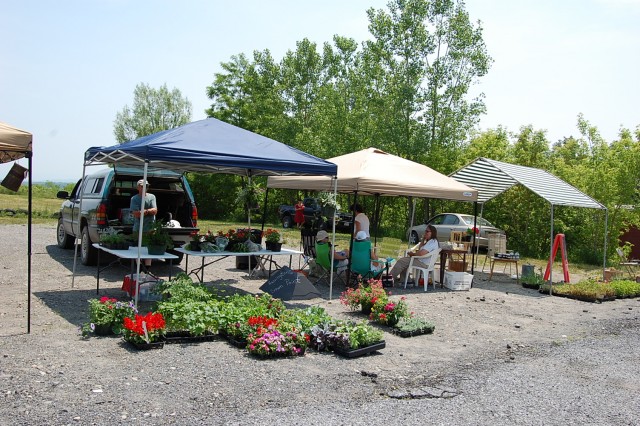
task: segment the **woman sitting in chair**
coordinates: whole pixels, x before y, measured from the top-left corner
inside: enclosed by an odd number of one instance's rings
[[[353,245],[353,249],[351,255],[352,264],[351,267],[352,272],[359,274],[366,278],[377,277],[381,272],[384,266],[384,262],[380,262],[376,261],[378,258],[365,231],[359,231],[356,235]]]
[[[400,282],[404,281],[410,261],[412,256],[423,256],[434,250],[439,249],[439,244],[437,238],[437,229],[432,225],[428,225],[425,231],[423,238],[418,245],[417,248],[407,253],[407,257],[400,258],[393,267],[390,272],[393,278],[399,277]],[[418,260],[414,261],[414,265],[426,268],[429,267]]]
[[[323,230],[319,230],[316,236],[316,248],[317,256],[320,257],[322,253],[326,253],[329,257],[327,262],[321,261],[319,263],[324,266],[330,264],[331,252],[332,247],[329,241],[329,236],[327,232]],[[344,249],[343,251],[334,251],[334,268],[343,267],[348,265],[349,251]],[[324,251],[323,248],[328,248]]]

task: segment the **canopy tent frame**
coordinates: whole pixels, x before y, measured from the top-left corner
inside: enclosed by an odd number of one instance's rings
[[[310,175],[334,176],[338,173],[336,165],[274,140],[213,118],[209,118],[139,138],[122,144],[109,147],[93,147],[88,149],[84,156],[82,181],[84,186],[87,166],[113,164],[136,166],[143,164],[143,178],[146,183],[149,167],[161,169],[170,169],[182,172],[221,173],[232,174],[249,177],[255,176]],[[143,213],[138,235],[138,253],[136,275],[140,273],[140,251],[143,227]],[[77,244],[74,256],[73,278],[75,278],[77,251]],[[138,292],[136,291],[135,302],[137,306]],[[146,184],[143,188],[143,196],[146,192]],[[82,206],[82,190],[79,204]]]
[[[521,184],[550,203],[550,244],[549,265],[553,265],[554,221],[554,206],[564,206],[590,208],[604,210],[605,218],[603,264],[603,279],[606,266],[606,257],[608,226],[608,208],[571,185],[548,172],[541,169],[507,163],[480,157],[453,173],[449,176],[458,181],[478,190],[478,202],[482,204],[496,197],[517,184]],[[549,283],[553,284],[552,277],[552,268],[550,268]],[[550,295],[552,292],[552,285],[550,285]]]
[[[33,138],[32,134],[4,123],[0,122],[0,163],[5,163],[18,160],[22,158],[27,158],[28,164],[28,210],[27,243],[27,334],[31,333],[31,301],[32,251],[32,191],[33,183],[32,179],[33,163],[33,152],[32,148]]]
[[[396,156],[375,148],[369,148],[326,160],[338,165],[338,173],[336,183],[324,177],[268,177],[267,188],[295,189],[317,191],[329,191],[335,183],[335,192],[354,195],[353,206],[357,201],[358,195],[370,195],[376,197],[376,205],[374,211],[380,210],[378,204],[381,196],[401,196],[425,198],[435,198],[468,202],[476,202],[478,191],[452,179],[424,165]],[[355,224],[355,212],[352,212],[354,219],[351,230],[352,238]],[[411,223],[415,214],[415,202],[411,214]]]

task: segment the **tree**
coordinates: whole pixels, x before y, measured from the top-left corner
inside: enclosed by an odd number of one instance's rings
[[[135,87],[133,108],[131,110],[127,104],[121,112],[117,113],[114,122],[114,134],[117,142],[121,143],[161,131],[178,127],[191,121],[192,105],[188,99],[183,97],[180,91],[175,88],[169,91],[166,84],[155,90],[145,83],[140,83]]]

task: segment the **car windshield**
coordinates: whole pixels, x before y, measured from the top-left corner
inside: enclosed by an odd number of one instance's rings
[[[477,221],[477,225],[483,227],[493,227],[495,226],[485,219],[478,216]],[[462,217],[465,222],[468,226],[473,226],[474,221],[474,217],[472,216],[466,215],[462,215]]]

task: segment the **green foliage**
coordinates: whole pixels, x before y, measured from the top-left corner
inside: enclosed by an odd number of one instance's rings
[[[612,280],[609,284],[614,291],[617,298],[640,297],[640,284],[634,281],[628,280]]]
[[[605,283],[592,280],[586,280],[575,284],[562,284],[553,286],[553,294],[555,295],[564,296],[581,300],[597,302],[616,297],[616,292],[610,283]],[[548,285],[546,284],[540,287],[540,292],[548,292]]]
[[[275,299],[267,293],[260,295],[234,295],[227,298],[224,307],[219,313],[219,319],[220,329],[227,333],[227,334],[236,338],[246,339],[253,330],[246,321],[251,317],[257,317],[262,316],[272,318],[278,318],[285,309],[285,307],[281,300]]]
[[[160,221],[155,221],[152,225],[151,229],[143,234],[143,238],[142,240],[143,246],[164,246],[166,250],[173,248],[173,241],[170,236],[167,230],[163,226],[165,225]]]
[[[397,332],[403,334],[415,335],[432,333],[435,329],[435,325],[431,322],[423,318],[412,316],[406,316],[400,319],[394,328],[394,332]]]
[[[114,122],[114,135],[117,141],[121,143],[161,131],[175,128],[188,123],[191,119],[192,105],[188,99],[183,97],[180,91],[175,88],[170,91],[165,83],[159,89],[155,89],[144,83],[140,83],[135,87],[134,94],[133,109],[126,105],[122,111],[117,113]]]
[[[323,324],[331,321],[331,316],[326,312],[324,308],[316,306],[312,306],[305,309],[287,309],[282,312],[279,318],[279,321],[285,329],[295,329],[310,334],[311,330],[314,326]]]
[[[165,318],[167,331],[173,332],[178,331],[187,331],[193,336],[200,336],[206,333],[217,333],[219,326],[219,312],[224,304],[224,302],[213,300],[204,301],[192,300],[185,300],[177,301],[172,298],[170,301],[162,302],[158,304],[158,310]]]
[[[207,302],[215,299],[215,295],[205,286],[200,284],[194,284],[192,279],[186,273],[179,273],[176,277],[171,280],[162,282],[156,285],[155,289],[155,293],[162,294],[164,299],[169,299],[173,302],[192,301],[203,302]]]

